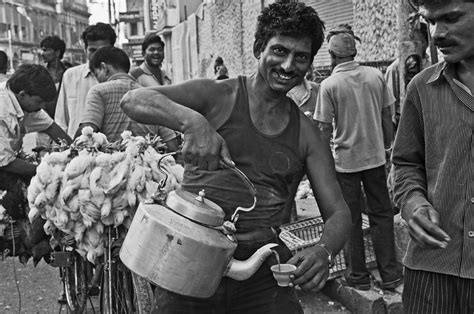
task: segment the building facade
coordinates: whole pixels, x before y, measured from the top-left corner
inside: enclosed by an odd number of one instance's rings
[[[133,21],[127,24],[129,43],[129,55],[140,62],[141,54],[140,44],[145,33],[155,31],[161,35],[166,42],[164,68],[173,75],[173,81],[178,82],[197,77],[214,77],[212,66],[215,58],[219,55],[223,58],[231,77],[240,74],[251,74],[255,69],[256,60],[253,54],[254,35],[257,18],[262,8],[276,1],[274,0],[127,0],[127,12],[121,13],[123,15],[129,14]],[[397,51],[398,30],[397,25],[397,12],[398,1],[379,0],[304,0],[305,3],[315,8],[326,26],[326,31],[338,24],[345,23],[352,25],[354,31],[361,39],[356,60],[366,63],[380,62],[387,64],[394,59]],[[314,60],[313,66],[316,70],[327,71],[330,67],[330,57],[327,51],[327,44],[325,41]]]
[[[84,51],[80,41],[80,36],[89,23],[89,14],[86,0],[4,0],[0,2],[0,50],[4,50],[11,60],[11,65],[15,68],[22,63],[37,63],[39,60],[39,44],[42,38],[51,35],[57,35],[66,42],[67,49],[65,54],[64,59],[74,64],[81,63],[85,61]]]
[[[203,0],[126,0],[126,12],[119,12],[119,21],[125,24],[127,43],[123,43],[123,47],[135,64],[140,64],[143,60],[141,49],[141,44],[146,34],[152,32],[156,32],[161,35],[165,43],[165,58],[163,67],[167,72],[174,73],[173,68],[176,62],[180,67],[184,64],[189,63],[187,52],[189,48],[187,36],[188,36],[186,21],[191,13],[195,12]],[[175,35],[172,39],[172,32],[175,27]],[[180,81],[183,77],[178,77],[176,81]],[[187,51],[184,55],[182,51]]]

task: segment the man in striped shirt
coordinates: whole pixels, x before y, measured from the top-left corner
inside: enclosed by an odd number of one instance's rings
[[[97,50],[91,58],[89,64],[90,70],[97,79],[99,83],[91,88],[86,99],[86,106],[83,118],[76,134],[76,136],[80,135],[81,131],[84,127],[89,126],[95,131],[99,131],[105,134],[110,142],[121,140],[121,133],[126,130],[130,130],[134,136],[145,136],[148,134],[159,135],[162,141],[167,144],[168,151],[176,151],[178,148],[175,132],[162,126],[141,124],[129,118],[120,107],[120,99],[130,90],[141,87],[132,76],[128,74],[130,63],[128,56],[123,50],[115,47],[102,47]]]
[[[434,42],[443,54],[445,61],[430,67],[414,77],[408,86],[392,157],[395,168],[395,200],[409,226],[410,238],[404,262],[406,267],[403,300],[405,313],[474,313],[474,94],[474,1],[454,0],[450,1],[420,0],[421,13],[432,26]]]

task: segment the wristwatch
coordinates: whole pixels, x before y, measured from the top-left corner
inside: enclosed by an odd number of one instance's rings
[[[328,264],[330,270],[335,264],[335,256],[332,252],[326,245],[322,243],[318,243],[316,246],[322,247],[328,255]]]

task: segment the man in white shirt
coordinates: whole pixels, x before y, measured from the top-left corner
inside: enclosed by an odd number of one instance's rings
[[[94,75],[90,72],[88,63],[68,69],[64,74],[61,87],[59,93],[55,116],[56,123],[71,137],[73,137],[81,121],[85,110],[86,98],[88,92],[91,87],[98,83]],[[101,23],[97,23],[86,28],[82,35],[88,60],[90,59],[92,55],[98,48],[106,46],[114,46],[116,39],[116,35],[114,30],[109,24]]]
[[[0,190],[8,192],[0,201],[0,205],[6,208],[8,214],[14,219],[25,218],[24,206],[26,201],[22,192],[18,187],[22,185],[20,181],[28,183],[30,178],[36,174],[36,165],[17,157],[21,149],[24,135],[30,132],[44,132],[56,141],[63,139],[70,143],[71,139],[52,119],[43,109],[47,103],[56,97],[56,89],[53,81],[48,71],[43,66],[30,64],[26,64],[19,67],[9,80],[0,84]]]

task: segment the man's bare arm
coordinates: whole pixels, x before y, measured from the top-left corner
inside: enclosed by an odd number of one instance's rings
[[[44,132],[50,136],[54,141],[58,143],[61,139],[66,141],[68,144],[72,144],[72,140],[65,131],[54,122],[53,123],[48,129],[47,128]]]
[[[1,170],[14,174],[22,176],[27,176],[31,177],[35,175],[36,173],[36,165],[33,164],[21,159],[17,158],[7,165],[3,167],[0,167]]]
[[[215,83],[209,83],[211,87],[201,80],[179,85],[137,89],[130,91],[122,98],[121,106],[126,114],[139,123],[161,125],[183,133],[184,142],[183,149],[183,157],[185,162],[194,164],[203,169],[213,170],[218,168],[220,159],[232,165],[231,158],[224,140],[215,130],[215,126],[221,118],[224,106],[217,106],[213,97],[212,87]],[[208,90],[207,95],[196,90]],[[222,109],[213,109],[217,107]]]
[[[350,230],[351,220],[351,214],[345,202],[337,180],[333,158],[330,149],[329,144],[323,133],[312,124],[308,123],[305,127],[306,131],[304,137],[303,142],[306,149],[306,160],[305,165],[310,182],[325,225],[323,234],[319,242],[334,253],[339,252],[345,243]],[[322,246],[315,246],[297,254],[288,262],[297,264],[302,261],[295,273],[294,284],[306,290],[315,288],[320,289],[324,286],[329,272],[327,251]]]

